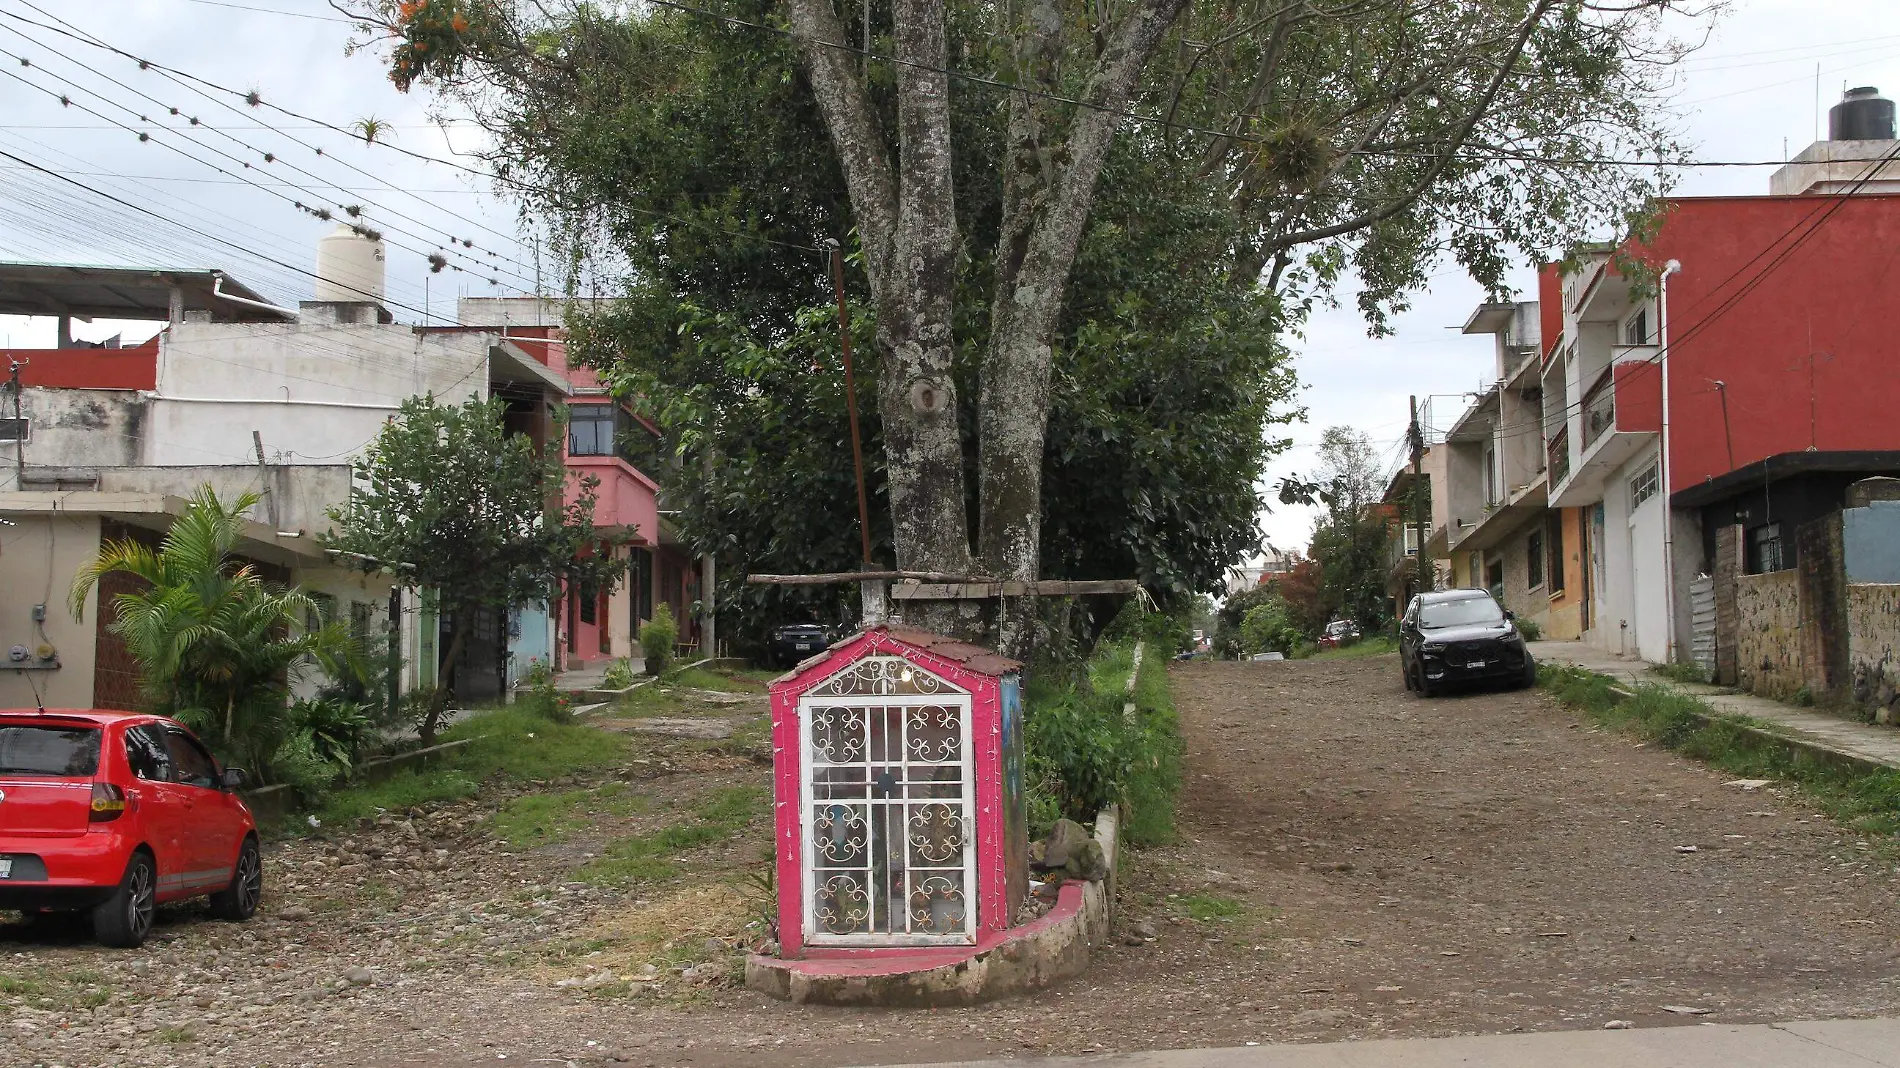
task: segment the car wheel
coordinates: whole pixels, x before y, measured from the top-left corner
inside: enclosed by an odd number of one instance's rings
[[[1416,673],[1414,689],[1420,697],[1429,699],[1437,696],[1440,691],[1426,676],[1421,662],[1416,668]]]
[[[1536,664],[1533,658],[1526,653],[1524,672],[1519,684],[1519,688],[1533,688],[1537,682]]]
[[[1405,662],[1402,655],[1401,660],[1401,672],[1405,688],[1409,692],[1414,691],[1414,686],[1413,677],[1411,669]]]
[[[241,850],[235,867],[232,881],[228,887],[209,896],[211,911],[217,918],[233,922],[245,922],[254,916],[261,900],[262,884],[261,858],[255,837],[247,837]]]
[[[101,944],[118,948],[135,948],[143,944],[152,929],[156,905],[156,884],[155,865],[152,856],[142,850],[133,854],[120,884],[111,896],[92,910],[93,935]]]

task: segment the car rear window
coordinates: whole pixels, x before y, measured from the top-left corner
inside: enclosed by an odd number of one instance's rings
[[[98,728],[81,726],[0,723],[0,774],[16,774],[63,777],[91,777],[98,772],[102,732]]]

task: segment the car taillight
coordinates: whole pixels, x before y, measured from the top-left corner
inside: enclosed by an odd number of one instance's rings
[[[120,817],[127,808],[126,794],[118,786],[109,783],[95,782],[92,787],[88,822],[95,823],[110,822]]]

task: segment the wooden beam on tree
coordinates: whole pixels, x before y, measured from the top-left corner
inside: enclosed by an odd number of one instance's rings
[[[1106,594],[1132,594],[1139,589],[1139,580],[1127,579],[1123,580],[1084,580],[1076,581],[1054,580],[1041,580],[1035,583],[1035,593],[1041,596],[1068,596]]]
[[[748,575],[746,581],[751,584],[774,585],[818,585],[873,581],[912,581],[922,583],[964,583],[993,581],[986,577],[931,572],[895,571],[861,571],[859,572],[823,573],[807,575],[790,575],[758,574]]]
[[[889,587],[889,596],[895,600],[939,600],[986,599],[1000,596],[1003,584],[994,582],[956,583],[923,583],[901,582]]]

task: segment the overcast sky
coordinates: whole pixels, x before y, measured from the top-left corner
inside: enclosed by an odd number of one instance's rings
[[[541,273],[533,248],[521,242],[513,206],[490,195],[487,182],[454,165],[480,166],[454,153],[476,143],[468,127],[432,125],[427,95],[398,93],[371,55],[345,56],[350,28],[319,0],[0,0],[0,209],[0,259],[225,269],[274,300],[291,303],[308,296],[316,241],[335,226],[297,208],[362,206],[388,242],[388,298],[399,319],[448,321],[457,296],[532,292]],[[1900,29],[1891,0],[1734,0],[1706,47],[1684,63],[1674,100],[1680,124],[1700,160],[1775,161],[1806,146],[1844,83],[1900,90]],[[1269,480],[1309,471],[1322,427],[1344,423],[1364,429],[1391,461],[1402,447],[1408,393],[1431,398],[1435,424],[1447,427],[1491,369],[1490,339],[1455,332],[1484,294],[1455,270],[1443,270],[1396,322],[1396,336],[1374,341],[1350,308],[1319,313],[1295,347],[1309,422],[1291,429],[1296,448],[1273,465]],[[1677,191],[1691,195],[1765,193],[1770,167],[1697,169],[1684,175]],[[1303,548],[1312,524],[1308,511],[1278,507],[1263,520],[1269,541],[1281,548]],[[0,346],[50,344],[52,324],[0,316]],[[152,325],[77,324],[81,338],[143,337]],[[369,145],[342,132],[367,117],[386,125],[388,146]],[[96,45],[106,45],[203,80],[170,76]],[[445,254],[450,269],[431,274],[426,255]],[[1526,297],[1533,278],[1527,266],[1517,275]],[[242,99],[255,90],[263,106]]]

